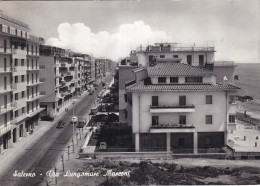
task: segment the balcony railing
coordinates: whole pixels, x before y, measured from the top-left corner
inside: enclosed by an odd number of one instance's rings
[[[40,70],[39,66],[27,66],[27,69],[26,70],[32,71],[36,70]]]
[[[16,108],[17,106],[17,102],[12,102],[10,103],[9,103],[0,107],[0,114],[2,114],[10,111]]]
[[[150,132],[152,133],[169,132],[193,132],[195,130],[195,126],[192,124],[180,124],[170,123],[166,123],[168,124],[164,124],[152,125],[150,128]]]
[[[27,111],[27,117],[32,117],[40,112],[46,108],[40,108],[39,106],[35,108],[34,109],[29,111],[28,113]]]
[[[174,105],[170,106],[160,105],[158,106],[150,106],[150,112],[153,113],[166,113],[183,112],[195,112],[195,106],[193,105]]]
[[[6,133],[10,131],[10,130],[14,128],[14,127],[11,121],[7,122],[6,128],[5,126],[0,128],[0,136],[1,136]]]
[[[39,56],[39,52],[35,51],[27,51],[27,55],[32,56]]]
[[[27,101],[29,102],[39,99],[44,96],[45,95],[43,95],[39,93],[35,94],[32,95],[28,96],[27,97]]]
[[[10,66],[0,66],[0,73],[7,73],[16,72],[17,68],[16,70],[16,67]]]
[[[0,47],[0,53],[9,54],[15,54],[17,52],[16,49],[8,48]]]
[[[43,82],[37,81],[33,81],[35,82],[30,81],[28,83],[27,81],[27,86],[33,86],[41,84]]]

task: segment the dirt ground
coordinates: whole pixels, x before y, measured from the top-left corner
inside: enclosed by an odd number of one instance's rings
[[[81,161],[80,159],[74,169],[70,169],[71,172],[80,173],[84,172],[91,173],[98,173],[98,176],[63,177],[62,179],[59,179],[58,185],[178,185],[204,184],[217,185],[221,184],[236,185],[251,185],[260,184],[260,167],[257,165],[259,161],[255,161],[256,166],[252,166],[252,161],[248,167],[246,161],[240,162],[236,165],[236,162],[226,164],[221,162],[221,160],[209,162],[209,164],[205,166],[203,164],[194,164],[190,165],[187,163],[180,163],[183,161],[178,161],[174,163],[167,162],[145,161],[136,162],[134,161],[119,161],[97,160],[87,160]],[[110,169],[114,173],[104,177]],[[220,161],[221,165],[217,165],[217,161]]]

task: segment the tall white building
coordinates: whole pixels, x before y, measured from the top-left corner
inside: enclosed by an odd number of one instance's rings
[[[40,65],[39,64],[39,44],[44,43],[44,39],[34,36],[29,33],[30,29],[28,25],[18,20],[9,17],[0,12],[0,153],[5,149],[9,148],[21,138],[27,135],[34,127],[38,123],[40,108],[39,100],[42,96],[39,90],[40,83],[42,83],[39,78]]]
[[[216,75],[210,70],[179,63],[160,63],[153,66],[144,67],[140,67],[134,70],[135,80],[127,83],[126,88],[127,95],[126,99],[127,103],[127,120],[132,126],[135,142],[135,151],[150,151],[155,150],[192,153],[205,152],[213,148],[220,149],[226,145],[226,137],[229,124],[234,127],[236,110],[235,100],[236,92],[239,88],[227,83],[221,84],[216,83]]]

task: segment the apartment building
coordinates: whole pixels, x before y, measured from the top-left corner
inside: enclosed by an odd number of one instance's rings
[[[41,91],[45,91],[45,96],[41,100],[41,107],[46,108],[47,114],[50,114],[54,112],[58,112],[62,108],[71,101],[74,96],[79,96],[87,89],[87,85],[91,78],[91,60],[93,60],[90,56],[85,54],[75,53],[71,51],[56,47],[51,46],[41,45],[40,48],[40,64],[45,67],[40,74],[41,78],[44,79],[45,83],[41,88]],[[48,74],[48,76],[45,75]]]
[[[213,64],[215,55],[214,56],[215,51],[214,47],[207,47],[183,46],[179,46],[179,44],[175,43],[156,43],[153,45],[149,45],[146,47],[138,47],[136,51],[132,51],[130,57],[131,55],[134,60],[133,56],[135,53],[139,65],[140,64],[143,66],[153,66],[157,63],[172,62],[177,62],[194,66],[210,66]]]
[[[87,90],[87,86],[90,81],[91,77],[91,58],[89,55],[76,53],[72,53],[69,55],[73,58],[75,66],[75,76],[74,78],[76,90],[77,94],[80,95],[86,90]]]
[[[96,82],[100,82],[100,81],[103,77],[103,72],[102,67],[103,69],[102,59],[96,58],[95,61],[95,80]]]
[[[188,64],[194,66],[198,66],[202,67],[207,68],[214,71],[217,76],[217,82],[221,82],[224,76],[231,82],[233,73],[234,73],[235,63],[232,61],[215,61],[215,48],[211,46],[212,47],[196,47],[195,44],[192,46],[183,46],[177,43],[156,43],[153,45],[149,45],[146,47],[139,47],[135,50],[131,51],[130,56],[130,64],[136,64],[141,65],[145,67],[148,66],[153,66],[158,63],[163,63],[168,62]]]
[[[24,137],[38,124],[39,114],[42,110],[40,107],[39,100],[43,95],[40,93],[39,88],[41,83],[39,76],[40,67],[39,62],[39,45],[44,43],[44,39],[39,37],[34,36],[29,33],[30,29],[28,25],[20,21],[7,16],[0,12],[0,153],[5,149],[12,147],[13,143],[17,142],[20,138]]]
[[[226,140],[228,127],[235,127],[235,122],[236,106],[235,99],[236,93],[239,88],[225,82],[222,84],[216,83],[216,75],[211,70],[180,63],[159,63],[152,66],[144,67],[140,67],[134,70],[135,80],[126,84],[126,94],[125,101],[127,101],[127,120],[132,126],[135,142],[135,151],[167,151],[177,153],[192,153],[217,152],[226,145]]]

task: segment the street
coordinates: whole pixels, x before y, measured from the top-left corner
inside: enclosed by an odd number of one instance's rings
[[[50,129],[38,141],[32,142],[29,148],[24,149],[23,155],[12,164],[8,166],[9,168],[1,178],[0,185],[20,185],[25,186],[30,185],[37,185],[43,182],[44,177],[47,171],[54,167],[54,163],[57,158],[60,158],[59,155],[63,150],[65,154],[66,146],[71,139],[72,133],[73,125],[69,123],[72,115],[73,110],[71,109],[63,115],[62,120],[66,122],[65,128],[61,129],[56,128],[58,120],[56,121]],[[81,118],[87,114],[96,99],[96,95],[102,90],[101,84],[97,89],[93,95],[88,95],[83,97],[79,102],[75,104],[74,111],[75,115]],[[37,175],[33,178],[14,177],[13,174],[17,169],[18,173],[23,171],[27,173],[34,173]],[[111,82],[111,77],[106,78],[106,82]]]

